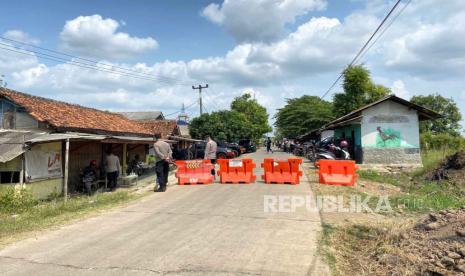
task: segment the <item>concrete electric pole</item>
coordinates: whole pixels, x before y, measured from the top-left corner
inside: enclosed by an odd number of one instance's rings
[[[199,85],[198,87],[192,86],[192,89],[197,90],[198,88],[199,92],[199,99],[200,115],[204,114],[203,113],[203,109],[202,98],[202,89],[204,89],[208,88],[208,84],[204,85],[206,86]]]

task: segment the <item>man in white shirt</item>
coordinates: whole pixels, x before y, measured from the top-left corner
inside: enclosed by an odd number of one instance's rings
[[[115,155],[113,153],[111,149],[111,148],[107,150],[107,153],[105,165],[107,175],[108,187],[111,191],[115,190],[117,185],[117,179],[120,172],[120,163],[119,158]]]
[[[210,136],[206,136],[206,145],[205,150],[204,159],[209,159],[213,165],[213,169],[212,169],[211,173],[215,178],[215,167],[217,156],[217,144]]]

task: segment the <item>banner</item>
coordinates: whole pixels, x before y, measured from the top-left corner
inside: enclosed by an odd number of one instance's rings
[[[52,151],[34,150],[34,149],[25,153],[26,169],[26,176],[27,180],[31,180],[49,178],[53,178],[62,177],[62,156],[61,151]]]

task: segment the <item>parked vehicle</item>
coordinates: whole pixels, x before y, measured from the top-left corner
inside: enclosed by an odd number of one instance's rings
[[[219,147],[224,147],[229,149],[234,152],[235,156],[233,157],[237,157],[239,156],[243,153],[241,148],[238,144],[234,143],[229,143],[221,141],[217,143]]]
[[[205,154],[205,148],[206,144],[207,143],[203,142],[201,143],[197,143],[192,145],[189,149],[189,159],[203,159]],[[217,150],[217,159],[226,159],[233,158],[235,157],[235,153],[230,149],[226,147],[218,145]]]
[[[95,191],[97,190],[98,186],[98,177],[96,168],[91,166],[88,166],[81,170],[80,175],[80,180],[79,184],[77,188],[78,191],[83,192],[89,195],[90,195]]]
[[[128,166],[126,172],[128,175],[133,173],[139,175],[137,176],[141,176],[143,174],[144,168],[144,163],[140,161],[132,161]]]
[[[315,147],[315,156],[313,161],[317,161],[322,159],[333,160],[350,160],[351,158],[348,149],[348,145],[347,141],[343,140],[340,142],[340,146],[336,146],[334,142],[334,137],[329,137],[317,143]]]
[[[250,139],[241,139],[243,140],[239,140],[238,144],[242,147],[244,147],[247,154],[248,153],[256,152],[257,148]]]

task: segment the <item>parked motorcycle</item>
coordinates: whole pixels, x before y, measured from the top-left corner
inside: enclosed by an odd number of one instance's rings
[[[90,195],[98,188],[98,181],[97,171],[95,163],[92,163],[96,161],[92,161],[90,165],[83,169],[80,173],[80,185],[77,189]]]
[[[129,175],[133,173],[139,175],[137,176],[141,176],[143,174],[144,168],[144,163],[141,161],[134,161],[130,163],[127,169],[126,173]]]
[[[351,158],[350,154],[348,150],[348,143],[345,141],[341,141],[340,146],[340,147],[337,146],[333,144],[327,145],[329,146],[325,148],[321,148],[317,149],[317,151],[315,155],[315,162],[322,159],[331,160],[350,160]]]

